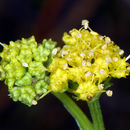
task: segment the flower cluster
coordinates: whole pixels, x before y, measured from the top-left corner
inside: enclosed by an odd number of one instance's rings
[[[0,44],[4,47],[2,52],[0,53],[0,57],[2,58],[0,62],[0,80],[5,80],[5,84],[8,85],[10,96],[14,101],[20,101],[25,104],[29,106],[34,105],[38,102],[35,101],[42,95],[48,91],[49,79],[46,66],[47,67],[48,66],[53,56],[52,52],[56,45],[56,42],[52,41],[51,39],[49,40],[43,40],[42,44],[38,45],[36,41],[35,40],[34,36],[33,36],[28,39],[21,38],[23,39],[15,42],[11,41],[9,45],[4,44]]]
[[[130,57],[123,57],[124,51],[117,46],[108,36],[103,36],[93,31],[88,25],[88,21],[83,19],[82,24],[84,27],[78,30],[73,28],[69,33],[64,33],[63,40],[65,44],[61,50],[58,46],[56,49],[56,42],[49,40],[43,40],[42,44],[38,44],[35,40],[34,36],[28,39],[19,40],[15,42],[11,41],[9,45],[4,44],[0,43],[4,48],[0,55],[1,59],[0,64],[0,80],[4,80],[9,89],[10,97],[15,101],[20,101],[25,104],[29,106],[37,104],[37,100],[41,99],[43,97],[50,92],[58,92],[62,93],[66,91],[70,92],[74,94],[77,100],[81,99],[82,100],[89,101],[98,93],[106,92],[109,97],[113,94],[111,90],[106,91],[104,88],[104,83],[105,79],[109,77],[118,78],[126,77],[130,72],[130,65],[126,62]]]
[[[71,92],[77,96],[77,100],[80,100],[79,99],[88,101],[93,97],[94,97],[96,93],[104,92],[103,83],[104,80],[109,77],[120,78],[125,77],[129,75],[130,69],[129,63],[126,62],[127,58],[123,57],[123,53],[125,52],[118,47],[110,38],[106,36],[102,36],[96,32],[92,31],[88,25],[88,20],[83,20],[82,23],[84,27],[78,30],[76,29],[72,29],[69,33],[64,33],[63,38],[63,40],[65,44],[61,50],[58,54],[58,57],[55,57],[52,62],[48,68],[48,71],[51,73],[50,78],[50,82],[49,89],[55,92],[62,92],[67,91]],[[73,87],[69,85],[71,85],[74,83],[78,84],[76,88],[71,88]],[[110,97],[112,95],[112,91],[108,90],[107,93]],[[70,84],[70,82],[74,82],[72,83]]]

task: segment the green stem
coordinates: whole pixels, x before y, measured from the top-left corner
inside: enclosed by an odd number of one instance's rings
[[[78,106],[67,94],[63,93],[53,93],[53,95],[57,97],[64,105],[65,107],[74,118],[78,124],[78,125],[80,129],[81,130],[93,130],[93,127],[91,123],[83,112]]]
[[[105,130],[103,119],[101,110],[100,106],[99,99],[96,100],[91,102],[88,102],[88,104],[92,118],[94,126],[94,129],[97,130]]]
[[[95,96],[95,98],[94,96],[90,102],[88,102],[88,104],[92,118],[94,126],[94,129],[97,130],[105,130],[103,119],[101,110],[100,106],[99,99],[101,95],[101,93],[97,93]],[[111,82],[111,78],[106,78],[104,81],[104,89],[106,89],[112,86],[114,84],[112,83]]]

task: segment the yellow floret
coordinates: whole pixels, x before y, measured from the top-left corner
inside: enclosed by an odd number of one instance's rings
[[[130,64],[126,62],[126,58],[120,59],[122,58],[118,59],[118,61],[114,62],[113,63],[111,67],[111,71],[110,72],[112,76],[113,77],[117,78],[121,78],[124,77],[125,78],[127,74],[128,70],[127,71],[127,66]]]
[[[67,87],[67,81],[68,77],[67,76],[67,72],[63,70],[59,69],[58,69],[53,73],[51,74],[50,79],[51,79],[50,82],[50,90],[52,90],[54,92],[62,92],[66,90],[67,90],[68,85]]]
[[[97,86],[93,83],[89,81],[87,82],[81,82],[78,87],[78,89],[73,93],[79,94],[78,98],[76,99],[79,99],[89,101],[96,93],[100,92]]]
[[[53,72],[57,70],[58,68],[63,69],[65,64],[68,62],[64,59],[62,59],[57,57],[55,58],[54,58],[51,64],[48,68],[49,73],[50,72]]]

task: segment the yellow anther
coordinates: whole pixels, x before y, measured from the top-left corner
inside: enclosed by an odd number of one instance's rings
[[[67,61],[71,61],[73,59],[71,58],[66,58]]]
[[[104,44],[102,47],[102,49],[106,49],[107,48],[107,44]]]
[[[101,69],[99,73],[103,74],[104,72],[105,74],[105,70],[103,69]]]
[[[88,54],[90,57],[94,56],[94,55],[93,51],[89,51]]]
[[[84,29],[87,29],[89,25],[88,26],[89,22],[88,20],[82,20],[82,24],[84,27]]]
[[[102,40],[103,40],[104,37],[103,36],[99,36],[99,39]]]
[[[77,36],[79,38],[81,38],[81,33],[78,33]]]
[[[80,55],[83,59],[86,55],[84,53],[80,53]]]
[[[22,66],[27,67],[28,67],[28,64],[26,63],[22,63]]]
[[[105,60],[107,63],[111,63],[112,62],[111,57],[106,57]]]
[[[85,73],[86,78],[87,77],[91,75],[93,73],[89,72],[86,72],[88,73]]]
[[[98,86],[99,90],[103,90],[103,88],[104,84],[99,84]]]
[[[89,68],[91,65],[91,63],[90,62],[86,62],[86,64]]]
[[[118,58],[117,57],[113,57],[113,61],[116,62],[118,61]]]
[[[68,64],[66,62],[63,66],[63,70],[66,70],[68,66]]]
[[[127,69],[128,70],[130,71],[130,66],[128,66]]]
[[[84,59],[82,62],[82,66],[86,66],[86,61]]]
[[[124,50],[121,50],[119,53],[119,55],[123,55],[124,54]]]
[[[63,51],[61,55],[63,57],[68,54],[68,51]]]
[[[106,92],[107,96],[111,97],[113,95],[113,91],[111,90],[107,90]]]
[[[53,48],[52,54],[55,55],[57,54],[57,48],[55,48],[54,50]]]
[[[111,41],[112,40],[108,37],[105,37],[105,41],[106,43],[110,43]]]
[[[60,47],[58,47],[52,50],[52,54],[55,55],[60,51]]]
[[[37,101],[36,100],[32,100],[32,104],[35,105],[37,105]]]

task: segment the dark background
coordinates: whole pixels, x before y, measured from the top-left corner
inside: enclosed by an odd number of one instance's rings
[[[76,28],[80,28],[81,20],[84,19],[88,19],[90,22],[90,27],[101,34],[109,36],[117,44],[125,51],[125,57],[130,53],[129,47],[130,41],[130,0],[0,0],[0,42],[8,44],[12,40],[14,41],[23,37],[27,38],[31,36],[31,35],[35,35],[38,42],[41,42],[43,38],[51,38],[57,41],[60,46],[62,43],[61,39],[63,32],[68,31],[75,27]],[[50,94],[40,101],[37,105],[30,108],[18,102],[16,103],[9,99],[8,94],[7,85],[6,87],[2,81],[0,84],[0,130],[79,130],[74,120],[64,108],[60,102],[56,98]],[[105,125],[107,130],[130,130],[130,94],[129,79],[127,78],[118,80],[120,79],[113,80],[114,84],[115,85],[110,88],[114,91],[114,95],[112,97],[108,97],[104,94],[102,95],[101,100],[101,104]],[[90,117],[87,105],[84,101],[78,101],[78,103],[85,113]]]

